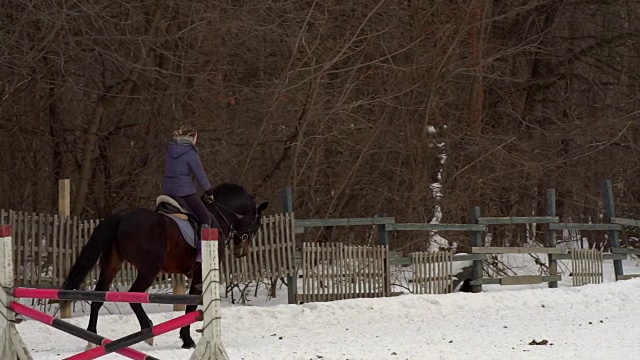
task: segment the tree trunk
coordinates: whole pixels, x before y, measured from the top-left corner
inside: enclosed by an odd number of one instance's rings
[[[98,131],[105,111],[104,96],[98,96],[96,103],[96,107],[94,115],[86,130],[82,158],[80,166],[80,171],[74,204],[72,208],[72,214],[77,215],[81,214],[84,210],[90,182],[93,170],[93,160],[95,156],[95,151],[98,138]]]

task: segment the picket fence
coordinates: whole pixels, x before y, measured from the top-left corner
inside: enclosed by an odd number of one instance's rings
[[[391,283],[391,267],[411,267],[413,274],[409,282],[410,291],[417,294],[439,294],[454,291],[453,263],[457,261],[472,261],[475,277],[468,283],[472,287],[480,287],[484,284],[514,285],[547,282],[551,288],[563,278],[557,272],[557,260],[571,260],[574,286],[603,282],[603,260],[619,261],[640,251],[614,246],[608,255],[596,250],[583,251],[558,248],[554,246],[543,248],[521,248],[472,246],[470,254],[454,254],[449,251],[412,253],[408,256],[390,256],[388,232],[404,230],[452,230],[467,229],[473,233],[474,243],[478,243],[487,223],[506,224],[525,223],[533,218],[477,218],[477,224],[394,224],[392,218],[356,219],[310,219],[295,221],[293,211],[263,217],[261,226],[246,257],[233,258],[233,243],[225,252],[221,265],[221,281],[228,286],[279,279],[287,280],[289,303],[328,301],[360,297],[383,297],[395,295]],[[81,248],[86,244],[99,221],[32,212],[0,210],[0,221],[13,225],[15,277],[16,287],[59,288]],[[371,225],[379,227],[379,238],[384,245],[360,246],[337,243],[319,243],[305,242],[296,245],[296,234],[314,226],[349,226]],[[546,253],[549,257],[549,274],[502,276],[498,278],[484,277],[483,265],[486,255],[509,253]],[[572,228],[617,231],[619,224],[559,224],[556,217],[536,217],[533,221],[548,221],[549,234],[558,229]],[[160,274],[152,285],[152,289],[177,292],[184,291],[187,281],[184,275],[172,274]],[[136,269],[126,262],[114,280],[111,290],[127,290],[136,278]],[[90,289],[97,283],[98,271],[97,267],[91,271],[81,288]],[[640,227],[640,221],[614,218],[613,221]],[[640,276],[640,274],[616,274],[617,281]],[[299,277],[303,285],[298,288]]]
[[[57,288],[61,286],[80,250],[88,241],[99,220],[82,220],[75,217],[62,217],[58,215],[9,210],[0,210],[0,222],[11,224],[13,228],[15,279],[16,286],[46,288]],[[222,280],[228,283],[281,277],[293,273],[295,266],[294,262],[295,240],[293,233],[294,226],[293,214],[263,216],[262,224],[248,256],[240,259],[232,258],[233,248],[225,252],[222,269]],[[112,289],[124,291],[133,283],[137,274],[136,268],[125,261],[113,283]],[[160,274],[150,288],[171,290],[186,282],[185,276],[178,274]],[[99,273],[96,265],[82,284],[82,288],[91,289],[96,284]]]
[[[311,302],[328,301],[357,298],[385,297],[389,295],[389,250],[387,245],[363,246],[348,246],[342,243],[324,243],[304,242],[302,249],[302,288],[296,299],[301,302]]]

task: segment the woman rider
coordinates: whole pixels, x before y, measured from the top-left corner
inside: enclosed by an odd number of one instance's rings
[[[167,152],[163,179],[162,180],[162,192],[166,195],[173,197],[180,203],[185,204],[197,219],[200,224],[205,224],[213,228],[216,222],[213,217],[202,202],[197,195],[196,181],[204,191],[206,195],[212,197],[212,188],[201,162],[199,152],[195,145],[197,141],[197,129],[190,127],[184,126],[173,132],[173,139],[169,142]]]

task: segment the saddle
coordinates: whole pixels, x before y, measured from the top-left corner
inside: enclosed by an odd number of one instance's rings
[[[182,220],[186,220],[190,224],[194,231],[195,243],[197,244],[200,240],[200,235],[201,225],[198,221],[193,214],[177,201],[173,198],[167,195],[159,195],[156,200],[156,207],[155,211],[159,213],[175,217]]]

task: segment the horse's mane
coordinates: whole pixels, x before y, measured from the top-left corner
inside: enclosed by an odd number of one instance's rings
[[[247,201],[253,201],[253,197],[243,186],[233,183],[229,182],[225,182],[215,186],[213,189],[213,195],[216,200],[223,202],[236,202],[240,199],[244,199]]]
[[[229,182],[224,182],[222,183],[217,185],[213,188],[214,194],[222,194],[237,195],[248,194],[248,193],[245,188],[241,185]]]

